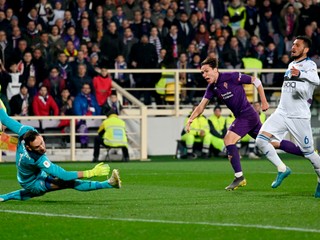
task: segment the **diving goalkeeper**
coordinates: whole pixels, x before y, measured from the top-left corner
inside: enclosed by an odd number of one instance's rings
[[[97,176],[107,176],[110,171],[110,167],[106,164],[101,163],[95,166],[92,170],[80,171],[67,171],[50,161],[47,156],[45,143],[43,138],[33,127],[24,125],[9,117],[0,104],[0,120],[2,124],[18,135],[19,140],[18,142],[16,154],[17,178],[19,183],[23,189],[0,195],[0,202],[11,200],[26,200],[43,195],[48,192],[70,188],[80,191],[88,191],[109,188],[121,188],[121,182],[118,169],[114,169],[111,176],[108,180],[100,182],[99,181],[79,180],[82,178],[89,178]]]

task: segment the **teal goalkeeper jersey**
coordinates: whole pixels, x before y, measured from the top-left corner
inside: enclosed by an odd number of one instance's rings
[[[18,170],[17,174],[17,178],[19,182],[22,187],[27,188],[32,187],[32,185],[39,175],[45,173],[47,174],[65,181],[77,179],[79,174],[75,171],[67,171],[55,164],[51,162],[48,158],[46,154],[38,154],[27,150],[24,143],[24,140],[21,140],[21,136],[23,136],[27,131],[32,130],[36,130],[30,126],[23,125],[17,121],[9,117],[3,109],[0,109],[0,119],[3,125],[7,127],[13,132],[17,134],[19,138],[16,155],[16,165]]]

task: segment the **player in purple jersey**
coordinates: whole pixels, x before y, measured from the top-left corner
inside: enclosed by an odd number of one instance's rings
[[[203,112],[206,106],[213,97],[216,96],[222,99],[227,106],[233,113],[236,119],[232,124],[224,138],[224,142],[226,147],[228,156],[235,173],[235,177],[232,183],[224,189],[229,190],[233,190],[241,186],[246,186],[246,179],[244,178],[240,162],[240,156],[236,144],[241,138],[247,134],[248,134],[255,139],[261,127],[259,116],[247,99],[246,94],[242,85],[245,84],[254,84],[258,91],[261,101],[261,106],[263,111],[266,111],[269,107],[261,82],[258,78],[236,72],[220,73],[217,68],[218,64],[218,59],[209,57],[201,63],[201,72],[203,77],[209,84],[202,100],[191,115],[186,126],[186,130],[189,131],[190,125],[195,118]]]

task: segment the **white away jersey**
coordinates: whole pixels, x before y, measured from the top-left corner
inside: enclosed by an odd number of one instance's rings
[[[311,115],[310,110],[310,106],[312,102],[312,98],[314,90],[316,86],[320,85],[320,80],[317,71],[317,67],[315,63],[309,58],[307,58],[298,62],[293,61],[289,65],[284,76],[284,80],[279,105],[276,111],[285,116],[291,118],[301,118],[310,119]],[[300,70],[300,77],[295,77],[291,76],[291,70],[292,66]]]

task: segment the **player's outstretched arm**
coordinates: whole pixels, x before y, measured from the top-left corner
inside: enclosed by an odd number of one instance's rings
[[[205,108],[209,102],[209,99],[203,98],[200,103],[194,110],[188,120],[186,126],[186,131],[189,132],[190,132],[190,126],[194,119],[198,117],[198,116],[202,114]]]
[[[93,169],[85,171],[79,172],[78,173],[79,178],[91,178],[97,176],[107,176],[109,174],[110,170],[109,164],[99,163]]]
[[[265,111],[269,109],[269,105],[265,95],[264,89],[260,79],[253,77],[252,78],[252,83],[256,88],[260,97],[261,103],[261,108],[264,112]]]
[[[3,108],[2,104],[0,104],[0,119],[1,123],[11,130],[12,131],[17,134],[19,134],[19,131],[23,125],[17,121],[8,116],[4,109]]]

